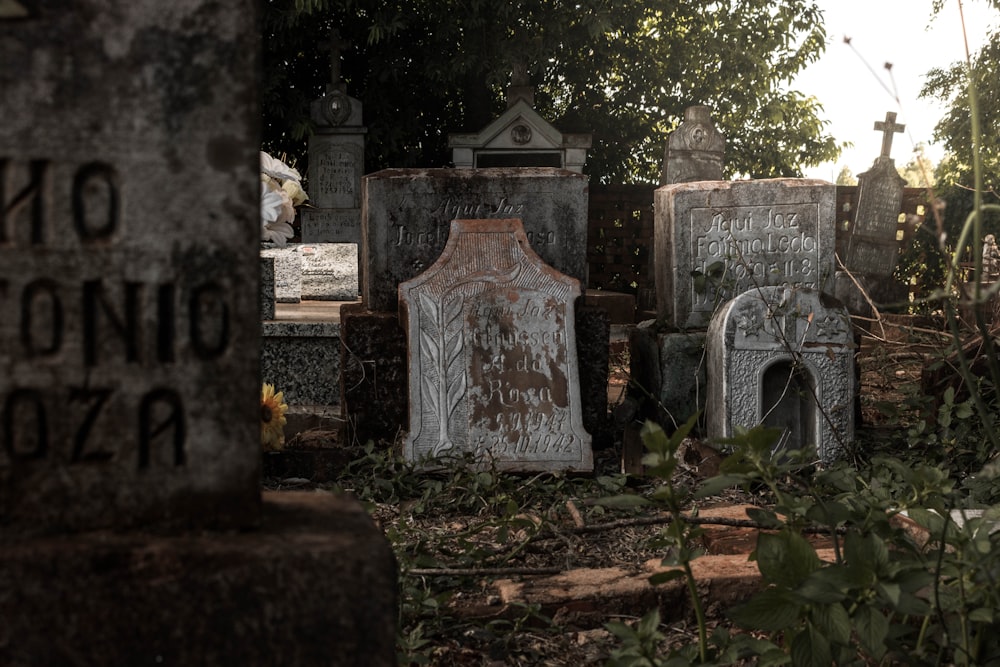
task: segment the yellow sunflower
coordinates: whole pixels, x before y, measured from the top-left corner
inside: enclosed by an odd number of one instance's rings
[[[283,428],[286,423],[286,414],[288,406],[283,401],[283,392],[275,393],[273,384],[264,383],[262,387],[261,400],[261,438],[262,446],[265,451],[276,451],[281,450],[284,444],[284,435]]]

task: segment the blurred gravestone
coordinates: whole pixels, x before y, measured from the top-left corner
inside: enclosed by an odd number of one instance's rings
[[[8,317],[0,318],[0,591],[0,664],[239,664],[243,665],[394,664],[395,573],[391,551],[360,507],[329,494],[261,494],[259,137],[257,3],[250,0],[79,0],[73,3],[0,2],[0,303]],[[340,572],[353,571],[367,584],[364,596],[343,584]],[[268,618],[261,617],[259,600],[267,600]]]

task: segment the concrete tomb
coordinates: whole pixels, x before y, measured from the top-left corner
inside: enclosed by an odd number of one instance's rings
[[[401,317],[407,328],[410,411],[409,431],[404,448],[406,458],[416,461],[426,456],[471,453],[504,469],[527,471],[571,470],[588,471],[593,467],[590,435],[583,430],[576,352],[574,302],[581,292],[579,281],[550,268],[536,255],[519,219],[459,220],[452,222],[448,242],[440,258],[424,272],[399,286]]]
[[[420,274],[435,262],[445,247],[451,221],[455,219],[522,219],[529,244],[545,263],[583,283],[587,280],[586,245],[588,198],[587,176],[558,169],[543,168],[505,169],[391,169],[364,176],[362,185],[364,230],[362,254],[367,264],[362,272],[362,295],[367,308],[373,311],[396,310],[398,284]]]
[[[835,224],[836,186],[823,181],[800,179],[774,179],[736,182],[711,181],[666,185],[655,191],[655,271],[658,312],[668,325],[680,329],[704,329],[719,306],[734,296],[755,286],[780,285],[814,288],[832,293],[835,267]]]
[[[10,316],[0,319],[0,616],[0,665],[395,664],[395,565],[387,543],[358,504],[331,494],[261,494],[259,133],[257,3],[250,0],[77,0],[71,7],[39,2],[0,2],[0,302]],[[346,586],[342,573],[351,572],[357,580]]]
[[[779,428],[784,432],[776,446],[785,450],[813,447],[823,461],[830,461],[842,455],[854,436],[854,405],[856,394],[853,336],[848,312],[837,300],[811,289],[768,286],[748,291],[726,303],[713,318],[707,334],[708,393],[706,409],[707,429],[709,438],[727,438],[735,435],[737,427],[749,428],[760,425]]]

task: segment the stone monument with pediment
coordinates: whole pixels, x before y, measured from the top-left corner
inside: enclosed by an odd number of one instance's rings
[[[725,142],[724,136],[716,128],[712,120],[710,107],[701,105],[685,108],[683,123],[670,135],[665,149],[660,185],[700,181],[717,181],[723,179],[723,165]]]
[[[366,128],[362,124],[362,102],[348,95],[340,74],[341,51],[351,45],[341,38],[335,27],[331,32],[330,50],[331,78],[324,95],[311,104],[311,119],[315,128],[309,139],[308,156],[308,181],[309,205],[300,209],[303,243],[361,243],[361,178],[364,173],[364,153]]]
[[[415,462],[426,456],[457,455],[467,452],[502,469],[525,471],[591,471],[593,464],[590,435],[583,429],[576,352],[574,302],[581,290],[579,281],[550,268],[533,251],[519,219],[453,220],[447,244],[439,259],[427,271],[399,286],[401,318],[406,324],[409,352],[409,431],[404,448],[406,458]]]

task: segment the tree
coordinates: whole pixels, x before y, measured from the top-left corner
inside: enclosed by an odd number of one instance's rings
[[[916,156],[914,157],[902,167],[897,167],[897,171],[902,178],[906,181],[906,187],[919,188],[933,187],[936,181],[935,176],[935,167],[931,162],[924,154],[924,145],[921,143],[916,146]]]
[[[841,186],[855,186],[858,184],[858,180],[853,174],[851,170],[848,166],[844,165],[841,169],[836,179],[836,185]]]
[[[786,88],[797,72],[817,58],[825,47],[820,13],[813,0],[583,0],[516,0],[508,3],[473,0],[267,0],[264,19],[264,137],[269,150],[305,157],[302,139],[308,131],[308,102],[321,94],[329,77],[328,52],[320,51],[333,27],[353,43],[342,62],[349,93],[363,100],[367,128],[366,168],[442,166],[448,163],[447,133],[479,130],[504,109],[504,92],[514,68],[525,64],[536,91],[536,110],[562,131],[594,134],[587,168],[593,179],[606,182],[657,182],[666,136],[680,123],[685,108],[695,104],[711,105],[716,126],[726,135],[726,174],[753,177],[801,176],[801,168],[836,158],[841,148],[825,132],[819,102]]]

